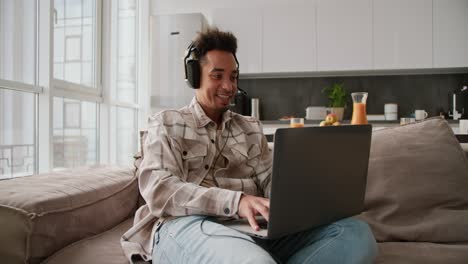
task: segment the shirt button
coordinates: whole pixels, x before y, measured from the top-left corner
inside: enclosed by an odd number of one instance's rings
[[[212,143],[216,143],[215,142],[212,138],[211,141]]]
[[[187,151],[183,151],[183,153],[182,153],[184,156],[187,155]]]
[[[229,214],[230,212],[229,208],[224,208],[224,212],[225,214]]]
[[[207,171],[209,167],[209,165],[206,165],[204,167]]]

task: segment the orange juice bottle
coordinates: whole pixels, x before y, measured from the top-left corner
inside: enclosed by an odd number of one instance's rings
[[[351,123],[352,125],[367,124],[368,124],[366,110],[366,101],[368,96],[368,92],[357,92],[351,94],[353,101],[353,111]]]

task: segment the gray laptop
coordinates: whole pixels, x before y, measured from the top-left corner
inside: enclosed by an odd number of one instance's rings
[[[342,126],[291,128],[277,129],[274,138],[274,150],[269,221],[265,228],[255,232],[245,219],[230,221],[223,224],[255,237],[273,239],[331,223],[337,220],[358,214],[363,211],[371,140],[372,129],[371,125],[350,125]]]

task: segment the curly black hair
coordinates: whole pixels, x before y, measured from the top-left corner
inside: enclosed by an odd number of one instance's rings
[[[204,32],[199,32],[199,33],[194,41],[194,45],[196,49],[195,54],[199,61],[203,61],[207,52],[213,50],[220,50],[229,52],[235,55],[237,50],[237,38],[231,32],[225,31],[221,31],[216,27],[210,27]]]

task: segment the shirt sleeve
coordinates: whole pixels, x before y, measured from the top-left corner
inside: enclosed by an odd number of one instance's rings
[[[187,182],[182,179],[183,171],[181,157],[178,157],[173,148],[171,141],[161,119],[157,122],[153,122],[154,126],[148,129],[148,134],[143,145],[143,150],[144,156],[140,166],[139,175],[139,185],[140,191],[148,206],[152,214],[158,217],[165,216],[178,216],[199,214],[229,217],[235,216],[238,210],[239,201],[242,193],[235,191],[219,188],[206,188],[191,182]]]

